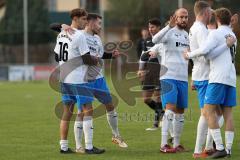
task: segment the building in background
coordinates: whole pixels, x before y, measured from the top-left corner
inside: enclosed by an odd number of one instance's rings
[[[69,24],[70,22],[69,13],[72,9],[80,7],[80,8],[84,8],[89,12],[99,13],[99,14],[103,16],[104,23],[103,24],[103,34],[101,35],[105,43],[110,41],[113,42],[118,41],[127,40],[129,39],[128,28],[114,23],[109,22],[105,16],[105,12],[109,9],[110,5],[109,6],[108,0],[67,0],[69,1],[63,0],[48,0],[48,6],[50,13],[50,22],[56,22],[65,23]]]

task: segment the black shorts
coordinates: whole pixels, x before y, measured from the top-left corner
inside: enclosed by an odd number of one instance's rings
[[[160,72],[160,64],[158,63],[147,63],[146,70],[146,74],[144,80],[143,82],[142,80],[142,90],[160,90],[160,82],[159,78]]]

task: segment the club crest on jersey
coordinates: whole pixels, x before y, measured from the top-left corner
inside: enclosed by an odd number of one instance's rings
[[[178,34],[175,33],[175,35],[177,38],[182,35]]]
[[[189,35],[190,36],[192,36],[192,32],[190,30]]]

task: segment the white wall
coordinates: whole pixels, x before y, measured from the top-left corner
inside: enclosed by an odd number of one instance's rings
[[[70,11],[75,8],[77,8],[81,5],[79,3],[81,2],[78,0],[57,0],[56,6],[57,4],[56,9],[58,11],[62,11],[60,12],[65,11]]]

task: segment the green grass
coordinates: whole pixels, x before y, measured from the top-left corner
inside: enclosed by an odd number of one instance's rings
[[[128,159],[143,160],[149,159],[154,160],[185,160],[192,159],[192,155],[195,142],[196,130],[197,123],[199,116],[199,109],[197,104],[196,93],[189,91],[189,109],[186,114],[186,120],[181,141],[192,152],[186,153],[168,155],[159,153],[159,150],[161,134],[160,130],[152,132],[145,131],[145,128],[149,127],[153,124],[150,120],[146,121],[146,114],[152,114],[151,110],[144,105],[141,99],[138,99],[136,106],[129,106],[121,100],[118,108],[119,118],[119,126],[121,134],[129,145],[129,149],[122,149],[111,143],[111,132],[106,120],[105,115],[94,120],[94,143],[95,145],[106,149],[106,153],[102,155],[80,155],[76,154],[70,155],[63,155],[59,154],[59,120],[56,116],[54,110],[55,106],[60,100],[60,94],[52,90],[49,86],[47,82],[13,83],[4,82],[0,84],[1,91],[0,110],[0,160],[41,160],[46,159],[55,160],[64,159],[75,160],[84,159],[95,160],[106,159],[113,160],[118,159],[124,160]],[[234,111],[235,125],[236,128],[232,159],[239,159],[240,155],[240,140],[239,136],[240,122],[240,110],[238,106]],[[71,123],[69,137],[70,147],[74,149],[73,123]],[[142,117],[139,119],[133,116],[138,111]],[[111,90],[115,92],[110,83],[109,83]],[[237,91],[239,94],[239,86]],[[128,98],[132,98],[130,94]],[[132,115],[131,120],[129,115]],[[126,113],[128,116],[126,119]],[[238,103],[239,104],[239,96]]]

